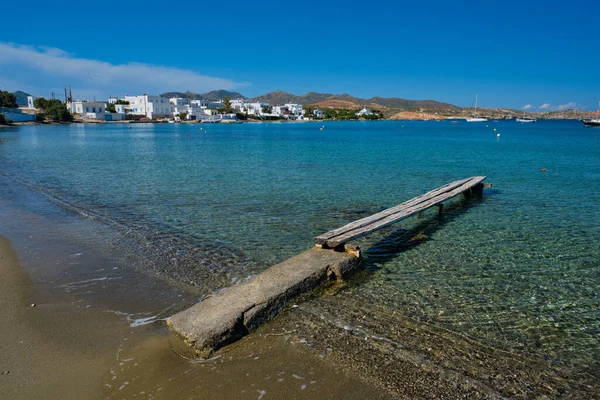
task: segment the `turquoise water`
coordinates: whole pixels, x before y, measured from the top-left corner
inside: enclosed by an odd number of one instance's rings
[[[369,301],[391,310],[399,310],[504,348],[544,354],[550,359],[587,371],[595,369],[600,352],[600,129],[587,128],[577,121],[545,121],[522,125],[512,121],[490,122],[486,125],[461,122],[345,122],[223,125],[143,124],[36,126],[0,130],[0,173],[13,188],[23,183],[91,215],[144,234],[150,240],[169,242],[166,260],[177,264],[167,271],[187,268],[176,260],[194,246],[201,249],[199,262],[215,274],[230,274],[235,281],[313,246],[312,237],[457,179],[484,174],[493,185],[479,201],[453,203],[441,220],[431,212],[420,219],[412,218],[359,242],[366,250],[366,266],[374,272],[351,292],[355,301]],[[409,241],[417,233],[426,240]],[[193,282],[193,273],[181,274]]]

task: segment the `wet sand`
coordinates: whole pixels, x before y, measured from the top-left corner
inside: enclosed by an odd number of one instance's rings
[[[387,394],[374,395],[372,386],[351,376],[334,370],[324,361],[302,350],[304,342],[291,342],[285,333],[265,331],[252,336],[221,352],[213,360],[199,361],[184,360],[172,351],[163,324],[159,322],[145,326],[133,327],[122,316],[91,307],[84,307],[60,300],[37,303],[36,289],[6,238],[0,238],[0,274],[4,277],[0,284],[0,314],[4,322],[0,327],[1,376],[0,397],[13,399],[52,398],[60,399],[141,398],[200,398],[204,399],[255,398],[388,398]]]

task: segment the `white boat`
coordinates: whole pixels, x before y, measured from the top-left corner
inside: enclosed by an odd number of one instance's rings
[[[536,122],[537,120],[537,119],[522,117],[524,118],[517,118],[516,121],[522,123],[527,123]]]
[[[600,126],[600,101],[598,105],[597,118],[589,119],[582,119],[581,121],[584,125],[591,126]]]
[[[475,103],[474,108],[475,108],[473,117],[469,118],[466,118],[466,121],[469,122],[486,122],[488,121],[487,118],[478,117],[477,114],[477,95],[476,93],[475,99]]]
[[[516,118],[516,122],[521,123],[528,123],[535,122],[538,120],[536,119],[526,117],[525,112],[524,110],[523,112],[523,116],[519,118]]]

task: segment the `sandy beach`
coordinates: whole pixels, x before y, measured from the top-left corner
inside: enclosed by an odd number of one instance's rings
[[[6,237],[0,237],[0,316],[6,322],[0,326],[0,398],[21,399],[120,399],[143,398],[239,399],[296,398],[317,399],[390,398],[388,393],[346,371],[336,368],[307,348],[308,343],[276,325],[267,327],[219,353],[211,360],[185,360],[171,350],[164,322],[161,318],[134,318],[164,311],[164,297],[173,296],[178,304],[189,301],[179,288],[135,272],[78,239],[78,228],[68,219],[64,224],[51,224],[46,217],[12,209],[3,203],[3,233],[8,231],[15,240],[14,245]],[[72,237],[64,236],[70,224]],[[77,263],[78,272],[68,271]],[[16,219],[7,218],[12,211]]]

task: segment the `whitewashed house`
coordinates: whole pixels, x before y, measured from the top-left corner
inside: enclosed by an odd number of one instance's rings
[[[74,101],[68,104],[68,109],[72,114],[76,114],[84,118],[92,119],[105,120],[106,110],[106,102],[94,102],[78,101]]]
[[[231,100],[231,107],[238,112],[244,112],[244,108],[246,108],[246,101],[243,99],[233,99],[235,100]]]
[[[207,108],[208,104],[208,101],[204,100],[192,100],[191,99],[190,104],[199,108]]]
[[[298,118],[303,116],[305,112],[302,105],[293,103],[287,103],[289,104],[285,104],[285,106],[289,111],[290,115],[292,115],[296,118],[298,119]]]
[[[169,99],[170,104],[177,106],[186,106],[191,104],[191,103],[190,99],[186,98],[176,98],[174,97]]]
[[[116,113],[123,114],[128,114],[129,112],[129,105],[119,104],[115,104],[115,109]]]
[[[323,118],[324,116],[324,114],[322,110],[318,109],[314,110],[313,111],[313,115],[318,118]]]
[[[246,104],[247,112],[249,115],[253,115],[260,116],[263,114],[262,109],[269,106],[270,105],[265,103],[259,102],[255,102],[253,103],[248,103]]]
[[[125,96],[124,100],[129,102],[129,113],[135,115],[140,115],[150,119],[166,118],[171,116],[171,105],[168,99],[158,96],[144,95],[137,96]]]
[[[279,116],[286,116],[290,114],[290,110],[285,106],[274,106],[272,109],[274,114],[276,114]]]
[[[208,101],[206,104],[206,108],[213,109],[219,109],[224,107],[224,104],[222,100],[217,100],[219,101]]]
[[[365,107],[363,107],[360,111],[355,114],[357,116],[363,116],[367,115],[367,116],[372,114],[371,110]]]

